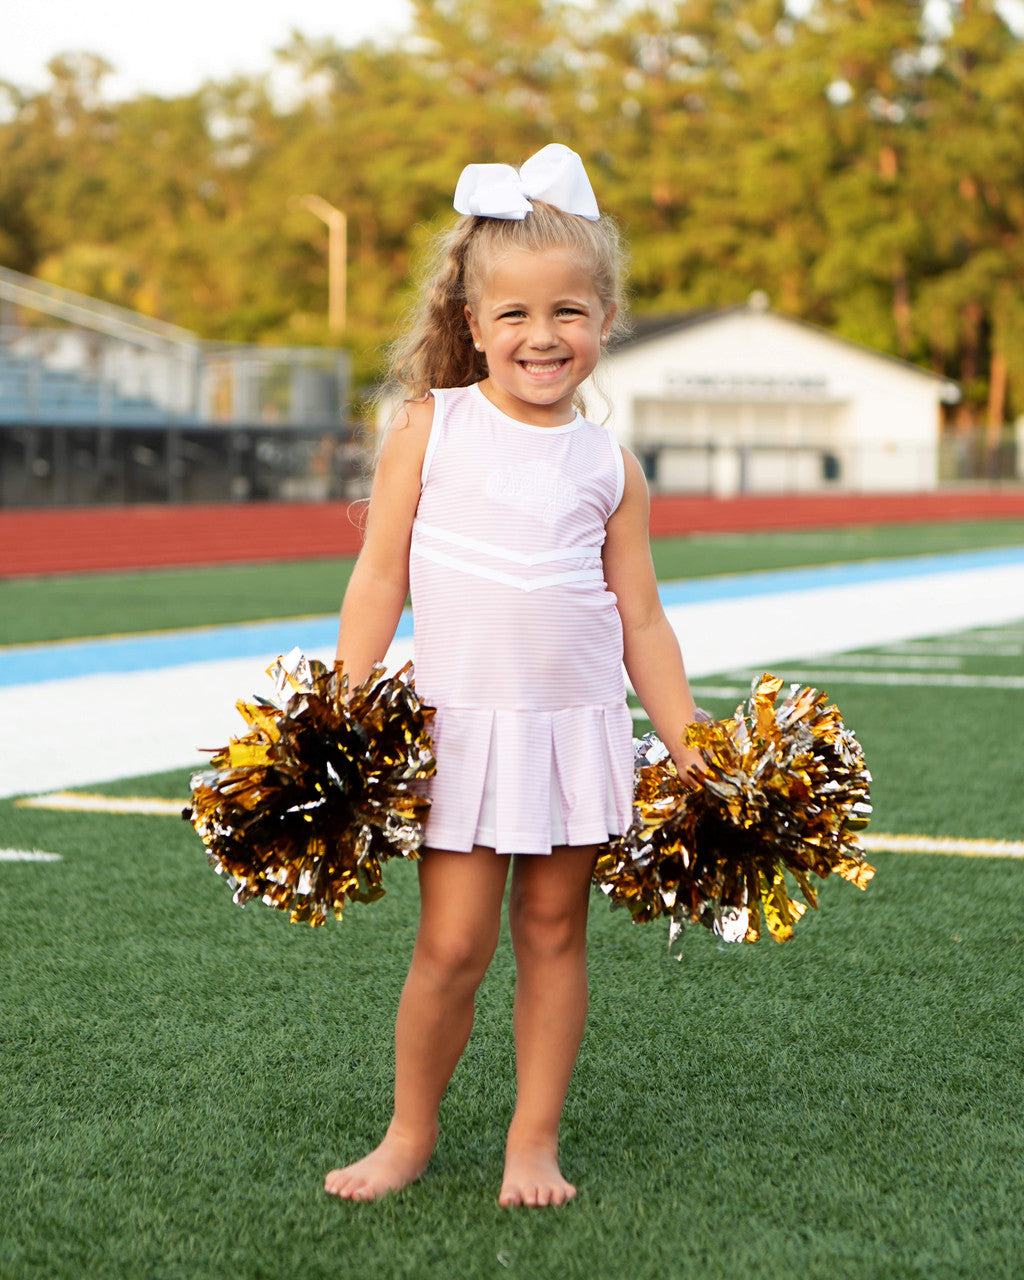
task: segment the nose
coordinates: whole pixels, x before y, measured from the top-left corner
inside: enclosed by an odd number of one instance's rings
[[[537,317],[531,325],[529,335],[529,345],[536,350],[548,350],[557,344],[557,338],[552,323],[547,318]]]

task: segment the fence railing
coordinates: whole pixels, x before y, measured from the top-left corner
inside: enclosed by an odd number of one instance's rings
[[[246,426],[128,426],[119,428],[88,426],[0,426],[0,508],[117,504],[284,500],[318,501],[363,496],[368,485],[365,452],[357,432],[349,426],[329,430],[253,424]]]
[[[1024,482],[1024,424],[1015,431],[1006,431],[993,441],[984,431],[939,436],[928,446],[905,445],[890,440],[864,441],[847,445],[761,441],[741,444],[716,442],[646,443],[636,449],[653,492],[711,494],[725,497],[751,493],[859,492],[933,489],[941,485],[963,482],[982,483]]]
[[[323,500],[364,495],[372,464],[372,448],[353,425],[317,428],[253,421],[244,426],[135,424],[124,426],[0,424],[0,507],[83,505],[106,503],[275,500]],[[839,456],[823,448],[759,445],[741,450],[686,445],[649,449],[640,454],[655,492],[717,495],[935,490],[941,484],[1024,484],[1024,448],[1009,435],[990,448],[981,435],[943,439],[936,450],[913,454],[921,476],[931,476],[930,482],[907,483],[914,470],[906,458],[896,458],[891,448]]]

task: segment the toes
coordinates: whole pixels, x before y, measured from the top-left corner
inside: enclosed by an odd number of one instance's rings
[[[329,1176],[325,1182],[325,1191],[330,1194],[343,1199],[368,1199],[368,1189],[364,1181],[342,1171],[336,1173]]]
[[[346,1183],[333,1194],[343,1199],[354,1201],[367,1201],[375,1198],[370,1188],[364,1184],[358,1184]]]
[[[503,1207],[522,1206],[532,1208],[558,1207],[577,1197],[576,1188],[560,1175],[557,1168],[549,1167],[549,1161],[525,1161],[510,1159],[498,1197],[498,1206]]]

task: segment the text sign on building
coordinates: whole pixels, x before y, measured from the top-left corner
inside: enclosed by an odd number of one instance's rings
[[[829,400],[828,379],[822,376],[719,375],[668,373],[666,377],[666,389],[675,395],[691,399],[778,400]]]

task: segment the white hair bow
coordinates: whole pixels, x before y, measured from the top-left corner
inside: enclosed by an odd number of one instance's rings
[[[511,166],[503,164],[470,164],[462,170],[454,196],[454,207],[460,213],[506,220],[523,220],[532,210],[531,200],[544,201],[566,212],[596,222],[600,216],[595,196],[580,157],[568,147],[555,143],[547,145],[527,160],[518,172]]]

